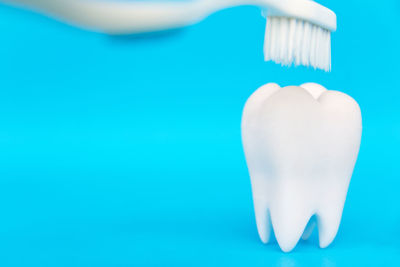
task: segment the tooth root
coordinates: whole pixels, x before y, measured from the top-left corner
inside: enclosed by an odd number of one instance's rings
[[[270,217],[268,211],[268,199],[265,194],[268,190],[270,186],[269,185],[268,178],[263,175],[259,175],[258,173],[253,173],[249,176],[251,176],[252,191],[253,195],[254,208],[256,219],[257,228],[260,238],[263,243],[267,243],[270,239],[271,229]]]
[[[342,213],[342,206],[336,207],[333,205],[327,209],[327,207],[318,212],[318,222],[319,242],[320,248],[324,248],[331,244],[335,237],[338,231],[341,219]]]
[[[309,207],[311,206],[304,202],[309,202],[305,197],[308,194],[302,194],[298,184],[286,184],[281,187],[281,189],[276,192],[280,197],[275,200],[271,205],[270,209],[271,215],[271,219],[276,239],[281,249],[285,252],[291,251],[296,245],[301,237],[312,214],[312,213]]]
[[[295,212],[294,214],[292,209],[288,210],[282,209],[280,210],[271,210],[272,225],[273,225],[275,237],[281,249],[285,252],[289,252],[295,247],[302,235],[309,219],[309,216],[304,216],[304,214],[299,213]]]
[[[256,219],[256,223],[258,232],[260,238],[263,243],[268,243],[270,239],[271,229],[270,220],[269,216],[268,211],[267,201],[264,199],[256,199],[255,197],[254,202],[254,206]]]
[[[317,216],[319,237],[319,243],[321,248],[325,248],[332,242],[336,235],[338,231],[342,215],[343,208],[346,197],[347,192],[348,182],[344,181],[344,182],[340,184],[336,183],[328,183],[329,191],[325,193],[323,198],[321,202],[321,206],[317,212]]]

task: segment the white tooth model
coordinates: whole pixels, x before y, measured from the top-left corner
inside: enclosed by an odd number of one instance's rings
[[[272,227],[279,246],[286,252],[291,251],[296,245],[300,238],[308,239],[315,225],[310,219],[314,214],[317,222],[320,248],[327,247],[333,240],[337,233],[348,188],[359,150],[362,128],[361,114],[358,104],[349,95],[336,91],[330,91],[317,84],[309,83],[299,86],[290,86],[282,88],[276,84],[270,83],[259,88],[248,100],[244,108],[242,120],[242,139],[251,180],[257,228],[262,242],[266,243],[270,240]]]

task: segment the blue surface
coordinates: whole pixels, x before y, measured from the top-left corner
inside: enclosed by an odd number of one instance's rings
[[[327,73],[302,67],[284,68],[263,60],[262,50],[265,22],[256,7],[240,7],[219,12],[198,25],[166,34],[118,38],[82,31],[32,13],[0,5],[0,227],[0,266],[338,266],[400,266],[400,188],[399,166],[400,132],[399,88],[400,5],[397,0],[386,1],[382,5],[373,1],[327,1],[320,1],[338,14],[338,31],[333,34],[333,72]],[[250,184],[240,140],[240,122],[242,108],[248,96],[260,86],[268,82],[276,82],[283,86],[300,84],[309,81],[318,82],[329,88],[346,92],[358,101],[362,109],[364,130],[360,154],[351,183],[340,230],[334,243],[326,249],[318,249],[315,239],[300,243],[291,254],[282,253],[276,244],[264,245],[258,240],[252,207]]]

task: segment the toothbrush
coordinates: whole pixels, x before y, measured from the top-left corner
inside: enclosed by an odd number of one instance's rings
[[[89,30],[111,34],[131,34],[172,29],[194,24],[202,20],[213,13],[226,8],[243,5],[253,5],[261,7],[265,12],[267,19],[264,48],[264,56],[266,61],[271,60],[284,65],[303,65],[330,71],[331,65],[331,46],[330,33],[336,30],[336,16],[334,12],[323,6],[311,0],[200,0],[173,2],[168,1],[158,2],[110,1],[98,0],[0,0],[11,5],[24,6],[46,14],[73,25]]]

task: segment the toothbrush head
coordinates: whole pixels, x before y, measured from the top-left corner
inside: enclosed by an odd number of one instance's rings
[[[321,69],[327,71],[331,71],[331,32],[336,30],[336,16],[334,12],[310,0],[283,0],[278,2],[273,8],[269,8],[266,15],[267,19],[264,48],[264,56],[266,61],[272,60],[274,62],[289,66],[293,64],[298,65],[310,66],[316,69]]]

